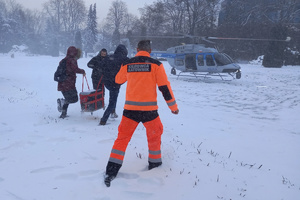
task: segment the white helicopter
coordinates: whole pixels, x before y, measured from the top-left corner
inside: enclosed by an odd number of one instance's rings
[[[180,72],[178,76],[192,76],[197,77],[201,76],[205,78],[208,76],[219,76],[223,80],[224,74],[229,75],[233,78],[240,79],[241,77],[241,68],[238,64],[234,63],[232,59],[226,54],[218,52],[218,50],[214,48],[206,47],[202,44],[185,44],[169,48],[166,52],[161,52],[153,51],[151,54],[152,57],[159,58],[166,58],[168,62],[172,67],[171,74],[177,75],[176,69],[181,71]]]
[[[193,36],[185,34],[180,36],[146,36],[146,38],[164,38],[168,39],[172,38],[183,39],[192,39],[193,43],[191,44],[184,44],[177,46],[169,48],[165,51],[152,51],[151,56],[155,58],[165,58],[172,67],[171,74],[179,76],[208,77],[213,76],[217,76],[224,80],[223,77],[230,75],[234,79],[241,79],[241,68],[238,64],[234,63],[232,58],[228,55],[224,53],[220,53],[216,48],[208,47],[203,44],[199,44],[199,40],[211,45],[215,42],[210,41],[210,39],[217,40],[221,38],[209,37]],[[178,75],[176,70],[180,71]]]
[[[241,67],[236,63],[233,60],[230,56],[224,53],[219,52],[216,48],[207,47],[203,44],[198,44],[200,40],[208,44],[216,44],[209,40],[246,40],[271,41],[288,42],[292,38],[288,37],[286,40],[266,39],[244,38],[233,38],[211,37],[205,37],[186,35],[181,36],[145,36],[145,38],[189,38],[194,40],[194,44],[184,44],[177,46],[169,48],[165,51],[152,51],[151,56],[155,58],[165,58],[172,67],[171,74],[179,76],[208,77],[213,76],[217,76],[224,80],[224,77],[228,76],[228,75],[234,79],[240,79],[242,75],[241,72]],[[176,70],[180,71],[178,75]],[[129,45],[129,41],[127,38],[127,42]]]

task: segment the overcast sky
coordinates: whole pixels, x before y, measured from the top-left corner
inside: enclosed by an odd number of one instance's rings
[[[96,3],[97,5],[97,15],[100,21],[101,21],[106,17],[107,13],[108,10],[111,5],[111,2],[114,0],[84,0],[85,3],[87,8],[92,4]],[[128,9],[129,12],[135,15],[140,16],[138,9],[144,7],[145,4],[149,5],[156,1],[156,0],[124,0],[122,1],[126,2]],[[48,0],[16,0],[16,2],[21,4],[22,5],[26,8],[33,9],[42,9],[42,5],[46,2],[48,2]]]

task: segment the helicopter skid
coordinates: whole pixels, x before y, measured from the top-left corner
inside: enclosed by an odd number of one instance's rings
[[[195,72],[185,71],[181,71],[177,76],[177,80],[180,76],[187,77],[202,78],[204,81],[204,79],[208,79],[214,77],[219,77],[221,80],[226,81],[230,81],[236,79],[235,76],[234,78],[235,73],[227,73],[223,74],[219,73],[207,73]]]

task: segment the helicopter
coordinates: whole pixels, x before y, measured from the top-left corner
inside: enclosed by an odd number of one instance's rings
[[[179,76],[184,76],[203,77],[205,78],[213,76],[217,76],[224,80],[223,76],[224,77],[229,75],[234,79],[241,79],[242,74],[241,71],[241,67],[236,63],[233,60],[230,56],[224,53],[219,52],[216,47],[212,46],[216,43],[210,40],[245,40],[252,41],[250,40],[261,41],[269,41],[288,42],[292,39],[288,36],[285,40],[271,39],[243,38],[235,38],[213,37],[207,37],[195,36],[184,34],[181,36],[140,36],[140,38],[167,38],[165,39],[174,38],[179,38],[183,39],[188,38],[193,40],[193,43],[189,44],[184,44],[168,48],[166,51],[152,51],[150,55],[154,58],[165,58],[172,67],[171,74]],[[206,44],[200,44],[199,40],[201,41]],[[130,46],[128,38],[126,42]],[[178,69],[180,71],[178,75],[176,74]]]
[[[219,52],[216,48],[212,47],[215,43],[209,39],[216,40],[221,39],[214,37],[205,37],[183,34],[180,36],[144,36],[148,39],[152,38],[181,39],[192,39],[193,43],[189,44],[184,44],[168,48],[166,51],[152,51],[150,56],[157,59],[162,58],[166,59],[172,68],[170,73],[174,75],[180,76],[207,77],[213,76],[217,76],[224,80],[223,77],[229,75],[234,79],[241,79],[241,67],[233,61],[233,59],[228,55],[224,53]],[[199,41],[201,40],[204,44],[200,44]],[[177,70],[180,70],[179,74],[177,75]]]
[[[166,58],[168,62],[172,67],[171,74],[179,76],[192,76],[196,77],[203,76],[205,78],[209,76],[219,76],[223,80],[224,74],[229,75],[233,78],[237,79],[241,79],[241,67],[233,61],[231,57],[224,53],[220,53],[216,48],[207,47],[203,44],[185,44],[169,48],[168,48],[166,52],[159,52],[153,51],[150,55],[155,58]],[[176,70],[181,71],[178,75]]]

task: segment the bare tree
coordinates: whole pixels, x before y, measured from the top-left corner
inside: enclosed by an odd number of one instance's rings
[[[74,31],[80,29],[78,28],[82,28],[85,18],[86,12],[86,8],[83,0],[67,0],[65,6],[65,11],[63,17],[63,21],[64,29],[67,31]]]
[[[128,16],[128,12],[127,5],[124,1],[120,0],[114,0],[112,3],[111,8],[110,6],[108,14],[106,18],[108,27],[109,27],[111,32],[116,31],[116,30],[119,31],[123,32],[122,28],[123,29],[125,25],[126,16]]]
[[[293,23],[296,18],[300,16],[300,5],[299,0],[276,0],[272,1],[266,0],[254,0],[250,1],[250,0],[246,1],[242,0],[225,0],[223,4],[223,8],[222,9],[225,14],[224,21],[223,23],[229,24],[233,24],[245,26],[252,23],[263,24],[268,24],[289,23]]]
[[[3,18],[7,16],[7,11],[8,13],[5,2],[2,0],[0,0],[0,17]]]
[[[163,2],[159,1],[158,2],[154,2],[152,5],[148,5],[141,9],[141,20],[143,24],[147,27],[147,34],[150,35],[162,35],[162,34],[167,32],[167,27],[165,26],[167,23],[166,19],[166,15],[165,6]]]
[[[60,0],[50,0],[44,4],[44,9],[49,18],[49,23],[52,23],[55,28],[57,32],[61,31],[62,21],[62,17],[61,17],[63,10],[63,2]]]
[[[44,4],[44,8],[47,14],[51,21],[55,26],[58,32],[63,31],[67,32],[74,31],[75,31],[82,27],[85,19],[86,10],[85,5],[83,0],[50,0]]]
[[[136,23],[138,20],[138,18],[134,15],[129,13],[126,15],[125,16],[123,23],[123,32],[126,33],[129,31],[130,31],[135,28]]]
[[[263,15],[269,20],[273,23],[293,23],[298,16],[300,19],[300,4],[299,0],[279,0],[272,3],[265,5],[262,11]],[[270,14],[268,13],[275,13],[275,16],[277,17],[271,18],[270,19]]]
[[[184,0],[187,16],[188,30],[189,30],[188,34],[193,35],[197,34],[197,32],[201,31],[201,29],[212,29],[216,27],[217,18],[219,10],[218,7],[219,3],[220,5],[221,0]]]
[[[141,20],[145,25],[148,29],[148,35],[156,35],[168,33],[172,33],[176,35],[180,34],[193,35],[198,35],[216,29],[218,21],[218,15],[220,11],[220,3],[224,0],[160,0],[150,5],[147,5],[141,9]],[[153,29],[156,33],[152,33]]]
[[[184,1],[182,0],[166,0],[162,1],[164,2],[166,12],[166,20],[169,21],[170,25],[170,27],[173,33],[185,33],[185,8]]]

